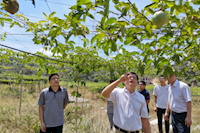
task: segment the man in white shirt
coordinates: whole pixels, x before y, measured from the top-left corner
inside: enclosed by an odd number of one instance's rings
[[[162,124],[162,117],[165,113],[167,107],[168,99],[168,91],[169,85],[168,85],[165,83],[166,81],[163,75],[162,75],[159,77],[160,85],[155,86],[153,91],[154,99],[154,111],[157,112],[158,123],[159,133],[163,133]],[[165,121],[165,133],[169,133],[169,121]],[[169,114],[168,118],[169,120],[169,116],[170,116]]]
[[[146,104],[145,97],[135,90],[135,88],[138,83],[138,78],[137,74],[132,72],[128,72],[128,73],[122,75],[120,78],[109,85],[102,91],[102,95],[105,97],[109,98],[109,100],[113,102],[114,106],[114,119],[113,117],[114,126],[112,132],[115,133],[139,133],[139,131],[143,126],[143,131],[146,133],[150,133],[148,114]],[[124,89],[116,88],[120,82],[121,83],[122,81],[125,85]]]
[[[191,116],[191,108],[192,110],[191,103],[191,94],[189,86],[185,83],[176,79],[176,75],[174,73],[171,78],[168,73],[167,78],[167,79],[170,84],[168,92],[168,103],[167,108],[165,114],[165,120],[168,120],[169,111],[171,110],[172,112],[172,122],[173,132],[176,133],[190,133],[190,127],[192,123]]]

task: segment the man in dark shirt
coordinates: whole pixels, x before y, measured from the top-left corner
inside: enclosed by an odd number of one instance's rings
[[[149,110],[148,105],[150,101],[150,97],[149,92],[145,89],[146,83],[144,81],[140,81],[139,84],[139,89],[141,89],[137,92],[140,92],[145,98],[147,106],[148,114],[149,112]]]

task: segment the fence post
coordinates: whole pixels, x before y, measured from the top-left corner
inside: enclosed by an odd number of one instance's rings
[[[12,91],[14,88],[14,75],[13,78],[12,87]]]
[[[19,115],[21,112],[21,105],[22,93],[23,80],[23,70],[22,72],[21,85],[20,100],[20,104],[19,111]]]
[[[9,78],[10,84],[10,90],[12,90],[11,81],[11,77]]]
[[[66,89],[68,89],[68,87],[69,77],[67,77]]]

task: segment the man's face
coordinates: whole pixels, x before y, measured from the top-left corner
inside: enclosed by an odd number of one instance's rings
[[[145,84],[144,86],[143,82],[139,82],[139,87],[141,90],[145,89]]]
[[[51,86],[55,86],[59,85],[59,77],[57,75],[53,75],[50,80],[49,82]]]
[[[160,77],[159,79],[160,83],[165,83],[165,81],[166,81],[164,77]]]
[[[134,74],[130,74],[132,73],[128,74],[128,78],[124,83],[128,85],[135,86],[137,86],[138,81],[137,80],[137,76]]]
[[[167,74],[167,79],[169,83],[172,83],[175,75],[173,74],[171,78],[169,74]]]

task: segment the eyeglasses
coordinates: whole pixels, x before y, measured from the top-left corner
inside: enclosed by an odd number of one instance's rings
[[[127,78],[137,80],[137,77],[129,77]]]
[[[59,80],[59,78],[53,78],[50,80]]]
[[[138,84],[142,86],[144,84]]]

